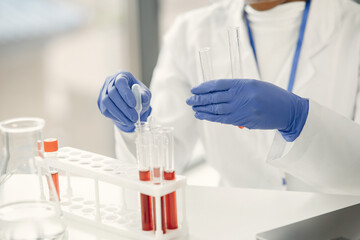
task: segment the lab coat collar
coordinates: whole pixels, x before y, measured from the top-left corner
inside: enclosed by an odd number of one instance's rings
[[[312,59],[315,56],[325,48],[329,42],[339,26],[341,21],[339,11],[336,9],[341,7],[337,1],[321,0],[312,0],[311,4],[304,39],[301,55],[294,87],[294,92],[299,90],[312,78],[315,73],[315,68]],[[229,10],[228,20],[226,22],[226,27],[235,26],[240,26],[241,36],[241,40],[244,44],[241,45],[241,57],[243,65],[243,78],[249,78],[260,79],[256,63],[249,41],[249,39],[243,13],[244,12],[245,2],[242,0],[237,1],[233,0],[228,2],[226,6]],[[219,35],[223,38],[222,42],[228,42],[227,35]],[[222,25],[218,27],[224,27]]]

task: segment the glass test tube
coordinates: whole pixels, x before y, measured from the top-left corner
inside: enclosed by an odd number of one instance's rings
[[[168,181],[175,180],[175,176],[174,153],[174,145],[173,128],[168,127],[162,129],[163,135],[162,152],[164,155],[164,179]],[[177,214],[176,192],[172,192],[165,196],[166,212],[167,229],[178,229]]]
[[[137,157],[139,172],[139,181],[150,181],[151,179],[150,169],[151,145],[151,135],[149,126],[145,123],[141,122],[135,123],[137,136],[136,139],[136,147]],[[141,205],[142,230],[146,231],[150,231],[154,229],[153,224],[152,200],[150,196],[140,193]]]
[[[240,43],[240,27],[231,27],[229,28],[228,29],[228,34],[229,46],[231,62],[232,76],[233,79],[242,78],[242,67],[240,61],[241,63]]]
[[[213,67],[211,57],[211,49],[208,47],[204,47],[206,48],[201,48],[199,51],[199,55],[202,72],[203,78],[203,82],[204,82],[215,79],[213,77]]]
[[[242,78],[242,69],[241,62],[240,41],[240,27],[236,27],[234,26],[229,28],[228,29],[228,33],[229,47],[231,64],[232,74],[232,78],[234,79],[238,79]],[[243,129],[245,127],[239,126],[239,128]]]
[[[163,180],[163,154],[161,153],[162,141],[163,136],[161,131],[161,127],[160,126],[156,126],[151,128],[152,135],[153,139],[152,145],[151,168],[152,181],[156,184],[161,184]],[[161,213],[161,219],[162,229],[163,233],[166,233],[165,211],[164,197],[160,197]],[[153,199],[154,219],[155,227],[155,231],[156,229],[156,201],[154,196]]]
[[[57,158],[58,150],[58,140],[55,138],[49,138],[44,140],[44,154],[46,158]],[[59,181],[58,170],[54,168],[50,168],[50,172],[55,188],[59,200],[60,202],[60,196]]]

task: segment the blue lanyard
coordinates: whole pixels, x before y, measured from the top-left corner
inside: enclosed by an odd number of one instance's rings
[[[296,73],[300,55],[301,49],[303,42],[304,35],[310,7],[310,0],[307,0],[306,3],[302,18],[297,44],[293,60],[290,76],[287,91],[292,92],[295,80]],[[259,70],[257,57],[255,47],[254,41],[247,14],[244,9],[244,16],[248,31],[249,39],[257,65],[258,69]]]

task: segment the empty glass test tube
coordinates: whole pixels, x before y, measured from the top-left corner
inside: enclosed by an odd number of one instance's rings
[[[151,181],[150,164],[151,153],[152,137],[149,126],[143,122],[138,122],[135,124],[136,130],[136,149],[138,165],[139,173],[139,181]],[[146,231],[150,231],[154,229],[153,220],[152,200],[150,196],[141,193],[140,196],[141,208],[142,230]]]
[[[203,48],[202,47],[199,51],[199,55],[202,72],[203,78],[203,82],[209,81],[214,79],[213,74],[213,67],[211,57],[211,48],[207,47]]]
[[[174,145],[173,128],[169,127],[162,128],[163,137],[162,139],[163,143],[161,144],[162,148],[161,152],[164,156],[164,179],[167,181],[171,181],[175,180],[175,176],[174,153]],[[165,196],[166,213],[167,229],[178,229],[177,213],[176,192],[172,192]]]
[[[236,27],[234,26],[228,28],[228,33],[229,47],[231,64],[232,74],[232,78],[234,79],[238,79],[242,78],[242,70],[241,61],[240,40],[240,27]],[[239,128],[243,129],[245,127],[239,126]]]
[[[238,78],[242,78],[241,54],[240,49],[240,27],[236,27],[234,26],[228,28],[228,33],[229,47],[231,63],[232,74],[232,78],[234,79]]]

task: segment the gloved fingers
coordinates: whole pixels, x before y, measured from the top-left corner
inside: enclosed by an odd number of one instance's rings
[[[207,105],[212,104],[225,103],[230,101],[234,98],[233,97],[229,92],[230,91],[221,91],[219,92],[215,92],[206,94],[198,95],[194,95],[187,99],[186,102],[188,105],[193,106]]]
[[[144,88],[145,86],[145,90],[141,95],[143,108],[149,109],[148,108],[148,107],[150,104],[151,97],[151,93],[146,87],[145,85]]]
[[[120,95],[124,100],[127,105],[132,108],[134,108],[136,105],[136,100],[131,90],[131,86],[133,85],[133,79],[130,78],[133,77],[130,73],[123,73],[122,72],[116,77],[115,86]],[[132,76],[131,77],[127,75],[128,74],[129,74]]]
[[[116,120],[116,116],[115,118],[106,108],[105,110],[102,114],[106,117],[112,119],[113,121]]]
[[[109,97],[116,106],[125,116],[133,122],[136,122],[137,118],[137,113],[135,109],[130,107],[126,104],[124,100],[120,95],[116,88],[112,87],[109,91],[108,89],[108,95]]]
[[[234,84],[234,80],[232,79],[221,79],[219,80],[213,80],[205,82],[196,87],[192,88],[191,91],[194,94],[204,94],[212,92],[223,91],[230,89],[233,85]]]
[[[107,98],[104,98],[103,102],[106,108],[115,118],[114,120],[118,120],[118,121],[122,122],[127,125],[131,125],[134,123],[128,119],[124,114],[123,112],[119,110],[109,97],[105,97]]]
[[[114,76],[111,76],[106,78],[104,83],[100,91],[99,96],[97,101],[98,107],[101,113],[104,114],[106,108],[103,103],[104,98],[108,97],[107,96],[107,89],[109,85],[110,83],[111,85],[111,81],[113,77]]]
[[[219,115],[228,114],[233,112],[234,110],[233,105],[232,105],[228,103],[222,103],[218,104],[214,104],[199,106],[193,106],[192,109],[196,112],[202,112]]]
[[[142,114],[140,118],[140,121],[145,122],[150,115],[152,111],[152,110],[151,106],[150,106],[147,111]]]
[[[134,124],[130,125],[125,125],[118,121],[113,121],[116,126],[122,131],[127,132],[133,132],[135,128],[135,125]]]
[[[104,114],[106,111],[106,107],[104,105],[104,98],[108,96],[106,96],[104,97],[102,94],[100,94],[97,101],[98,107],[100,111],[104,116],[106,114]]]
[[[195,115],[196,118],[200,120],[206,120],[214,122],[225,123],[229,123],[225,120],[227,119],[226,115],[218,115],[209,113],[201,112],[196,112]]]

